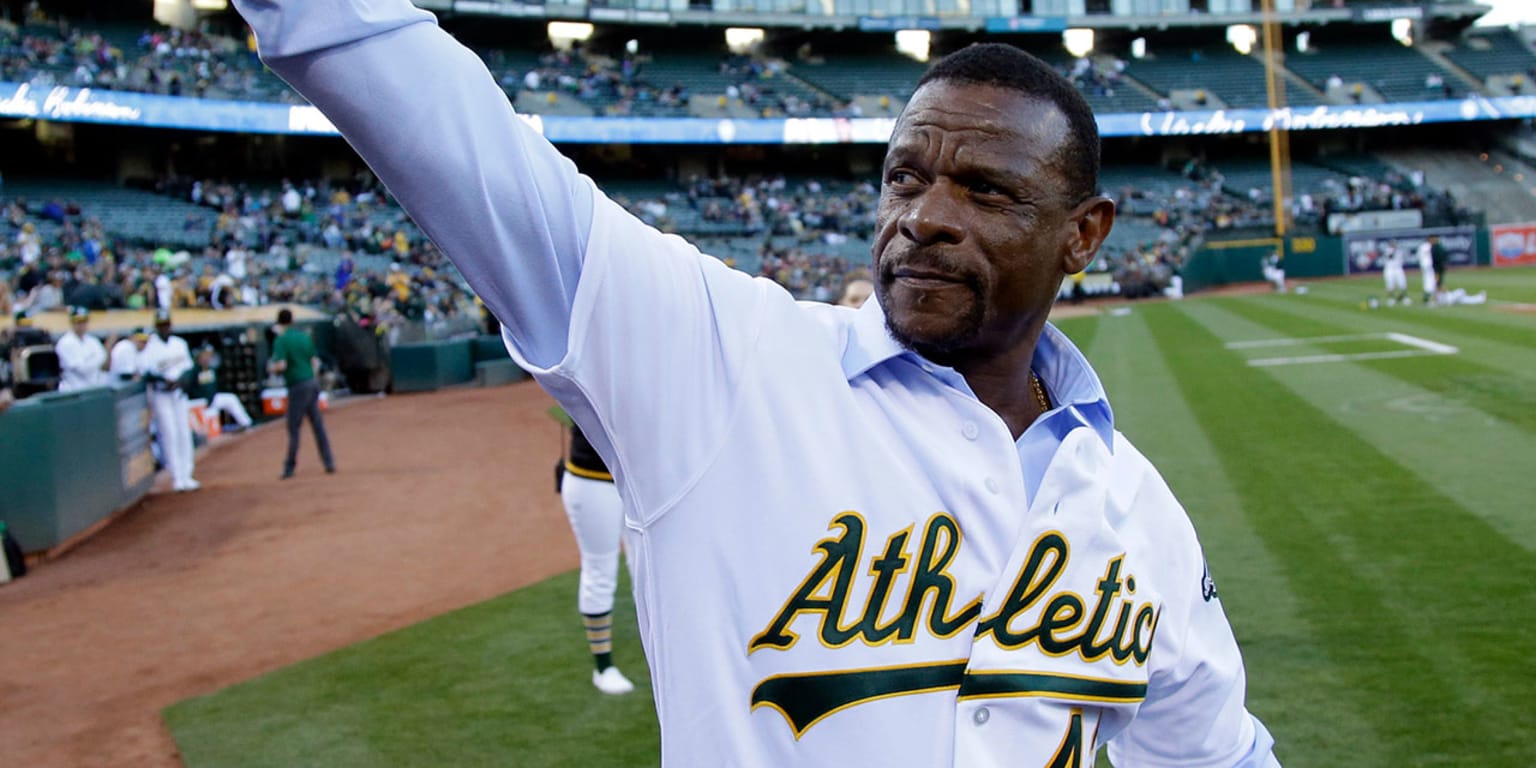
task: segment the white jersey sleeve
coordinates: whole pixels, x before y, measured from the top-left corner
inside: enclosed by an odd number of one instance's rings
[[[602,455],[634,507],[662,508],[717,454],[732,407],[730,383],[738,378],[760,313],[752,312],[768,288],[700,253],[681,239],[650,229],[604,196],[515,112],[481,60],[437,27],[432,17],[404,0],[237,0],[236,6],[253,27],[264,62],[322,110],[452,261],[502,324],[510,350],[568,410]]]
[[[1117,435],[1115,451],[1122,459],[1133,459],[1144,466],[1145,474],[1134,503],[1136,514],[1150,518],[1137,527],[1161,556],[1151,562],[1161,569],[1165,597],[1150,657],[1153,661],[1146,698],[1126,728],[1108,742],[1109,759],[1119,768],[1278,768],[1272,735],[1245,708],[1245,671],[1241,655],[1192,524],[1166,483],[1130,443]]]

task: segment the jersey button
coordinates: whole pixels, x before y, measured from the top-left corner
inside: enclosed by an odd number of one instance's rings
[[[971,421],[966,421],[962,427],[962,433],[965,438],[973,441],[977,439],[979,432],[978,428],[975,422]]]
[[[990,493],[997,494],[999,491],[999,485],[995,479],[988,476],[984,481],[984,486]]]
[[[985,707],[980,707],[973,713],[973,721],[978,727],[986,724],[990,718],[990,711]]]

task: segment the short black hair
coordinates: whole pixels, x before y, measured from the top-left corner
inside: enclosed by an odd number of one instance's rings
[[[1024,95],[1054,104],[1068,120],[1072,140],[1063,145],[1059,159],[1061,169],[1070,187],[1068,191],[1076,203],[1097,194],[1101,151],[1100,134],[1091,108],[1080,91],[1048,63],[1014,46],[1000,43],[977,43],[951,53],[931,66],[918,82],[917,88],[934,81],[995,86],[1014,90]]]
[[[277,318],[277,324],[282,325],[291,325],[293,321],[293,315],[290,309],[284,308],[279,311]]]

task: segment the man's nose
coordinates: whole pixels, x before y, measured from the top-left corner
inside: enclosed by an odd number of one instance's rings
[[[899,229],[904,236],[918,244],[957,243],[964,239],[965,233],[961,224],[963,207],[959,197],[964,192],[956,185],[942,179],[928,186],[919,196],[911,200],[909,206],[899,219]]]

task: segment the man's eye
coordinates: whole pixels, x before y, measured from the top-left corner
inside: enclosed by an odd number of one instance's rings
[[[890,184],[908,184],[916,181],[915,175],[908,171],[904,170],[894,170],[888,174],[886,181]]]
[[[979,195],[998,195],[1005,194],[1001,187],[985,181],[977,181],[970,184],[972,192]]]

